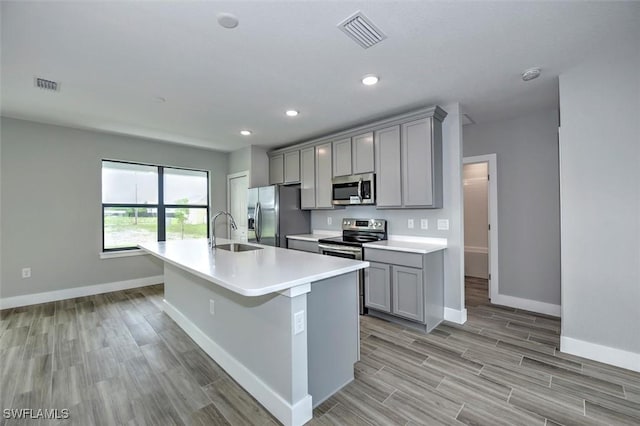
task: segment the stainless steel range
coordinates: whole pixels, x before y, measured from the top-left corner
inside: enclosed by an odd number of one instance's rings
[[[383,219],[368,219],[346,218],[342,220],[342,236],[338,237],[319,239],[319,249],[322,254],[339,257],[362,260],[364,252],[363,243],[385,240],[387,239],[387,222]],[[364,270],[360,270],[359,275],[359,298],[360,314],[366,313],[364,306]]]

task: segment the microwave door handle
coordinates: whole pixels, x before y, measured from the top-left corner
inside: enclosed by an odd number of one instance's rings
[[[360,201],[361,203],[363,198],[362,193],[362,183],[363,181],[361,177],[358,182],[357,193],[358,197]]]

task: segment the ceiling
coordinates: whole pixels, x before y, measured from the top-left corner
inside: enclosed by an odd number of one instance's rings
[[[475,122],[492,121],[558,105],[558,75],[599,51],[610,48],[640,24],[640,2],[473,2],[383,1],[350,2],[336,1],[131,2],[2,2],[1,56],[2,62],[1,113],[5,116],[142,137],[228,151],[253,144],[274,147],[318,136],[376,118],[417,107],[459,102]],[[366,51],[338,29],[336,25],[359,9],[389,37]],[[237,29],[224,29],[215,22],[219,12],[231,12],[240,19]],[[34,87],[35,76],[60,82],[60,92],[48,92]],[[537,65],[544,69],[541,78],[525,83],[519,78],[522,70]],[[368,88],[360,83],[363,74],[379,74],[381,82]],[[290,107],[301,111],[297,118],[286,117],[284,111]],[[251,129],[252,136],[240,136],[240,129]]]

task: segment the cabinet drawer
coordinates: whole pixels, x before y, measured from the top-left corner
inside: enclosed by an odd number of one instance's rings
[[[297,240],[295,239],[287,239],[287,247],[290,249],[303,251],[315,253],[319,253],[318,243],[317,242]]]
[[[416,253],[411,253],[388,250],[365,248],[364,255],[364,259],[367,261],[372,261],[404,266],[418,268],[423,268],[423,255]]]

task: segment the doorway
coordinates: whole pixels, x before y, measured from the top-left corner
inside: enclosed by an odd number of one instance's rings
[[[495,299],[499,292],[498,269],[497,165],[495,154],[463,158],[464,233],[464,244],[465,292],[467,305],[473,305],[489,303],[490,299]]]
[[[242,241],[247,241],[247,234],[248,228],[247,217],[247,200],[249,177],[249,171],[245,171],[227,175],[227,210],[233,217],[237,225],[236,231],[229,224],[228,233],[230,239]]]

